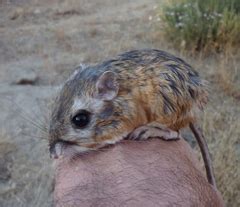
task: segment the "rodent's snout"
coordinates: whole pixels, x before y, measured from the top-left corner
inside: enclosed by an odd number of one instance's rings
[[[60,141],[56,142],[51,143],[49,147],[50,157],[54,159],[58,159],[62,154],[63,148],[64,143]]]

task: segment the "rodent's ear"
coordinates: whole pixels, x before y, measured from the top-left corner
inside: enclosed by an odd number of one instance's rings
[[[110,71],[106,71],[99,77],[96,83],[97,94],[96,98],[98,98],[104,100],[111,100],[117,96],[119,88],[119,84],[118,84],[116,75],[115,73]]]

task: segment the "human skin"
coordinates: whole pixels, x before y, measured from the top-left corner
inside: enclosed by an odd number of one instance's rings
[[[121,206],[140,207],[171,206],[207,206],[211,207],[224,206],[221,196],[207,181],[199,166],[201,166],[190,146],[182,139],[175,141],[166,141],[159,139],[152,139],[145,141],[124,141],[113,146],[71,159],[71,153],[65,153],[64,156],[56,161],[54,200],[55,206],[69,206],[96,207],[100,206],[109,207]]]

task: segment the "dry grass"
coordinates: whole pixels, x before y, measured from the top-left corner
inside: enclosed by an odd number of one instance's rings
[[[235,98],[238,100],[240,100],[240,69],[239,65],[240,59],[240,51],[238,51],[237,54],[225,54],[225,56],[219,57],[219,67],[216,71],[217,75],[216,76],[216,82],[218,82],[219,86],[223,89],[226,94]]]
[[[240,50],[236,47],[239,42],[239,20],[232,24],[234,18],[225,15],[223,23],[228,22],[227,26],[232,25],[231,28],[235,28],[234,35],[229,32],[223,32],[224,26],[220,27],[219,37],[217,38],[215,43],[211,41],[206,41],[202,51],[196,53],[196,50],[186,50],[186,37],[190,38],[188,42],[188,46],[193,43],[192,48],[195,48],[194,38],[203,33],[196,34],[195,36],[191,33],[193,27],[185,28],[186,33],[182,33],[181,32],[181,28],[175,28],[176,31],[170,35],[174,38],[179,31],[182,35],[180,35],[172,41],[179,44],[176,46],[179,48],[182,55],[186,60],[192,60],[192,65],[209,81],[211,89],[210,97],[210,101],[204,113],[203,119],[202,121],[204,133],[209,144],[210,151],[212,155],[218,188],[223,196],[226,206],[236,207],[240,206],[240,106]],[[156,23],[156,30],[153,34],[155,41],[160,40],[165,37],[164,27],[159,26],[159,23]],[[220,54],[210,49],[212,48],[216,49],[220,47],[221,43],[223,49]],[[207,4],[215,0],[209,2],[205,1],[200,1],[198,3]],[[219,26],[214,24],[210,25],[205,24],[206,28],[209,26]],[[199,150],[197,150],[200,160],[201,156]],[[181,12],[174,16],[178,18]],[[197,23],[195,21],[188,23],[191,24]],[[176,19],[172,19],[175,24]],[[238,41],[233,44],[236,39]],[[194,16],[196,14],[190,14]]]
[[[221,60],[217,57],[209,59],[203,59],[197,60],[199,68],[205,69],[204,74],[210,83],[210,100],[208,105],[205,110],[201,121],[203,130],[208,142],[210,151],[212,155],[215,173],[217,184],[227,206],[236,207],[240,205],[240,144],[240,113],[239,100],[232,91],[237,91],[239,79],[235,77],[239,75],[239,59],[234,55],[230,60],[228,56],[224,56]],[[198,158],[202,160],[198,147],[197,146]]]
[[[225,55],[221,60],[217,62],[215,66],[216,76],[216,89],[219,85],[219,90],[224,92],[219,95],[214,97],[218,103],[217,105],[212,103],[210,108],[206,111],[207,115],[212,114],[212,115],[205,119],[205,129],[210,138],[210,148],[213,155],[215,166],[216,177],[219,188],[226,202],[227,206],[240,206],[240,146],[240,106],[240,66],[239,68],[240,63],[239,56],[235,55]]]
[[[212,154],[213,159],[216,178],[218,187],[223,196],[225,201],[228,206],[236,207],[240,205],[240,162],[239,158],[240,152],[239,146],[240,130],[240,110],[236,108],[232,108],[232,104],[234,104],[234,100],[224,100],[221,105],[212,105],[208,107],[205,113],[204,122],[204,129],[206,136],[208,139],[209,147]]]

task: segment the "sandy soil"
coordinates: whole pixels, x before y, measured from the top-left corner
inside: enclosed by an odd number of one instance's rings
[[[122,1],[114,0],[103,0],[99,1],[81,0],[0,0],[0,207],[31,206],[51,206],[52,202],[51,194],[53,190],[53,175],[52,162],[49,157],[46,135],[46,129],[50,105],[59,84],[73,71],[74,67],[82,63],[92,64],[123,51],[139,48],[159,48],[167,50],[175,54],[180,52],[171,49],[163,39],[159,40],[154,25],[154,12],[161,1],[155,0]],[[213,92],[212,100],[203,117],[204,125],[204,130],[211,141],[210,147],[215,153],[216,159],[223,159],[215,148],[218,147],[215,136],[224,137],[231,136],[234,141],[240,136],[240,110],[238,106],[239,102],[225,94],[218,85],[218,81],[214,74],[215,62],[209,59],[204,62],[187,58],[188,62],[196,66],[200,73],[213,83]],[[218,179],[221,186],[227,182],[224,177],[225,173]],[[229,169],[216,164],[215,169]],[[231,195],[236,196],[240,194],[234,190]],[[228,133],[224,133],[224,128],[229,128]],[[236,179],[236,168],[232,175]]]

